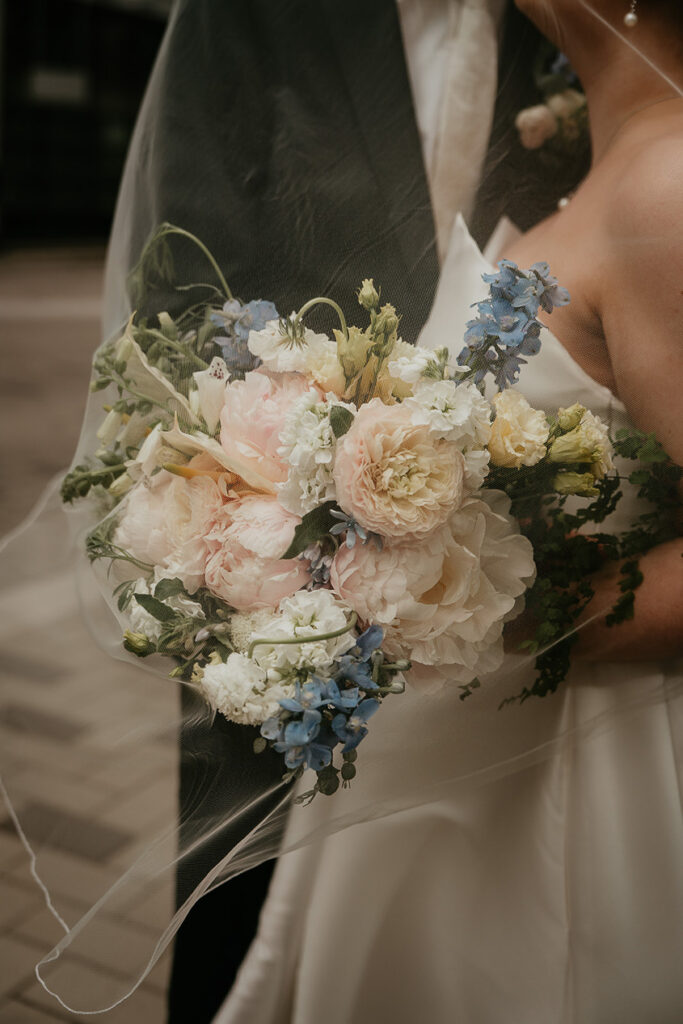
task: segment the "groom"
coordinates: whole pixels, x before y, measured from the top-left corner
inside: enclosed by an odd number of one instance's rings
[[[402,338],[414,342],[429,313],[455,213],[471,210],[489,133],[495,93],[497,28],[504,0],[433,0],[431,4],[394,0],[181,0],[172,16],[139,120],[133,151],[140,159],[129,159],[114,227],[114,240],[125,238],[131,266],[156,223],[167,220],[195,233],[211,249],[235,293],[245,299],[268,298],[285,314],[314,295],[333,294],[353,323],[358,311],[355,293],[365,275],[382,285],[382,297],[400,308]],[[208,1023],[226,994],[254,934],[274,863],[270,860],[213,890],[196,903],[177,935],[169,1000],[171,1024]],[[180,787],[181,807],[221,821],[222,800],[229,809],[233,785],[248,771],[263,790],[282,773],[280,759],[270,751],[254,758],[251,731],[219,717],[211,728],[194,715],[190,697],[185,694]],[[223,832],[181,860],[178,871],[177,898],[181,905],[247,827],[226,824]],[[186,256],[185,281],[202,280],[200,266]],[[256,818],[278,805],[279,794],[263,800]],[[194,837],[180,824],[185,847]]]

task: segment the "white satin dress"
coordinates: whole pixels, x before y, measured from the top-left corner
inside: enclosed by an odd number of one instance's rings
[[[652,663],[579,666],[561,693],[508,711],[478,692],[467,701],[410,695],[387,700],[359,751],[359,776],[350,789],[292,809],[284,849],[315,826],[331,829],[334,814],[370,818],[280,857],[256,938],[215,1024],[590,1024],[679,1024],[683,1019],[683,824],[680,799],[683,752],[683,707],[680,666]],[[533,406],[550,410],[579,400],[616,429],[628,422],[621,402],[590,378],[546,329],[541,351],[524,369],[518,385]],[[460,221],[456,226],[435,306],[421,343],[459,342],[471,302],[483,296],[480,273],[488,268]],[[390,801],[419,779],[412,807]],[[425,755],[414,756],[416,714]],[[492,762],[503,762],[501,770],[477,772]],[[406,767],[401,736],[413,753]],[[535,756],[523,756],[538,741]]]

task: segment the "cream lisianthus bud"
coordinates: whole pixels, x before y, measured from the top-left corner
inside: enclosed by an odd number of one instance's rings
[[[549,460],[556,463],[590,463],[593,476],[598,479],[603,477],[605,472],[613,468],[612,457],[612,448],[605,423],[586,409],[578,426],[553,440],[548,450]]]
[[[493,397],[492,402],[496,412],[496,416],[491,426],[491,436],[488,445],[492,463],[501,467],[516,468],[535,465],[545,457],[549,426],[545,415],[542,411],[533,409],[523,396],[513,389],[506,389]]]
[[[558,425],[563,433],[567,433],[577,427],[586,411],[584,407],[578,403],[574,403],[573,405],[567,408],[560,408],[558,412]]]
[[[358,301],[360,305],[369,311],[376,309],[379,303],[379,295],[374,286],[373,279],[364,279],[361,288],[358,293]]]
[[[143,633],[126,630],[123,635],[123,645],[125,649],[139,657],[145,657],[155,652],[156,648],[155,644]]]
[[[599,492],[594,485],[594,478],[592,473],[576,473],[568,471],[558,473],[553,480],[553,488],[558,494],[565,495],[574,495],[587,497],[592,496],[596,496]]]

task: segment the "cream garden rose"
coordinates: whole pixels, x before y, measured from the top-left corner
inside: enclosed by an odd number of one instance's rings
[[[452,442],[434,437],[428,426],[414,422],[409,408],[403,404],[388,406],[375,398],[360,408],[350,428],[338,445],[334,471],[337,499],[342,509],[364,527],[385,537],[423,536],[442,524],[463,498],[465,462],[462,454]]]
[[[549,424],[543,411],[533,409],[524,397],[512,388],[496,394],[492,400],[496,415],[491,427],[489,450],[492,463],[501,467],[516,468],[523,466],[532,466],[539,462],[546,454],[546,443],[549,433]]]

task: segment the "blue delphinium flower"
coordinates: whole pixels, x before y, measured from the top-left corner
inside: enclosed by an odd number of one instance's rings
[[[315,677],[302,685],[298,680],[295,686],[295,696],[291,698],[285,698],[280,701],[280,706],[291,712],[302,713],[308,710],[316,710],[327,702],[327,690],[324,682]]]
[[[361,695],[358,687],[356,686],[341,689],[335,680],[329,680],[326,690],[328,703],[341,711],[346,711],[351,710],[357,707],[361,700]]]
[[[548,263],[535,263],[528,271],[521,270],[510,260],[500,260],[497,272],[482,275],[483,280],[490,286],[490,296],[475,305],[479,315],[467,324],[464,340],[465,344],[458,358],[459,363],[469,367],[475,384],[479,386],[488,373],[492,374],[498,388],[502,390],[516,382],[520,368],[526,361],[522,356],[536,355],[540,348],[540,323],[536,318],[539,308],[551,313],[553,307],[566,304],[569,300],[569,294],[550,274]]]
[[[212,322],[224,330],[225,334],[217,335],[214,340],[221,348],[224,360],[231,372],[244,372],[254,367],[257,362],[249,351],[247,341],[251,330],[262,330],[268,321],[280,319],[275,304],[267,300],[253,300],[245,304],[240,303],[237,299],[232,299],[225,303],[221,310],[215,310],[211,315]]]
[[[329,531],[334,537],[346,533],[345,541],[346,547],[350,549],[355,546],[357,539],[360,539],[363,544],[367,544],[370,539],[374,541],[379,551],[382,550],[383,544],[382,538],[378,534],[368,531],[351,516],[338,509],[331,509],[331,515],[339,521]]]
[[[332,759],[332,750],[328,743],[315,742],[320,731],[321,715],[318,710],[305,710],[301,719],[288,722],[280,731],[273,745],[276,751],[285,755],[285,765],[291,770],[303,765],[318,771],[330,764]],[[264,733],[264,727],[273,720],[266,720],[260,730],[267,740],[271,736]],[[269,726],[266,733],[272,733]]]
[[[334,717],[331,724],[335,734],[344,743],[343,752],[355,749],[367,734],[368,730],[366,723],[379,707],[379,701],[369,698],[360,703],[351,715],[339,714]]]

